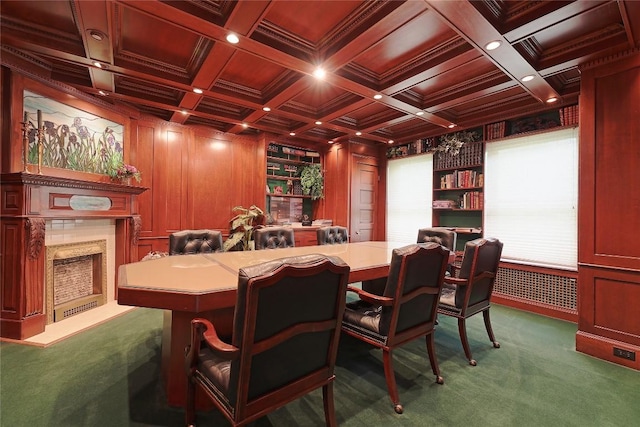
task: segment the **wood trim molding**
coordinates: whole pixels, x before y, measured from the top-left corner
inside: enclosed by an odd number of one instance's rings
[[[29,259],[33,260],[37,260],[44,246],[45,238],[45,233],[46,223],[44,218],[38,218],[30,217],[25,223],[27,243],[27,250]]]

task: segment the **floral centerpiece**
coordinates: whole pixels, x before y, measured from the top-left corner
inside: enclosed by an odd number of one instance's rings
[[[137,182],[141,182],[141,174],[139,170],[135,166],[123,163],[116,171],[116,176],[118,179],[125,180],[133,178]]]
[[[130,181],[132,178],[139,182],[141,181],[141,173],[135,166],[128,164],[124,163],[120,155],[113,155],[109,160],[109,162],[107,170],[107,174],[114,180],[126,181]]]

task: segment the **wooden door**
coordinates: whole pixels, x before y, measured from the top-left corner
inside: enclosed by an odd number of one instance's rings
[[[376,205],[379,177],[377,162],[373,158],[358,156],[354,156],[352,162],[353,164],[351,200],[351,232],[350,238],[352,242],[367,241],[376,240],[377,237],[375,231]]]

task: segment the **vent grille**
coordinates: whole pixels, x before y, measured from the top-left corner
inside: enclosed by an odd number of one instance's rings
[[[494,287],[494,293],[500,294],[556,307],[567,310],[577,311],[577,282],[575,278],[561,276],[543,273],[518,270],[507,268],[499,268]]]
[[[92,301],[92,302],[87,303],[64,311],[63,316],[65,318],[69,317],[94,308],[98,306],[97,302],[96,301]]]

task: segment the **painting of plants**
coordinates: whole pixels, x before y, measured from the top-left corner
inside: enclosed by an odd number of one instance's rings
[[[47,98],[32,92],[24,91],[24,109],[28,119],[27,123],[29,147],[28,162],[34,164],[38,163],[37,122],[37,111],[41,111],[44,130],[42,142],[42,166],[101,174],[107,174],[114,158],[123,159],[123,144],[124,126],[119,124]]]

